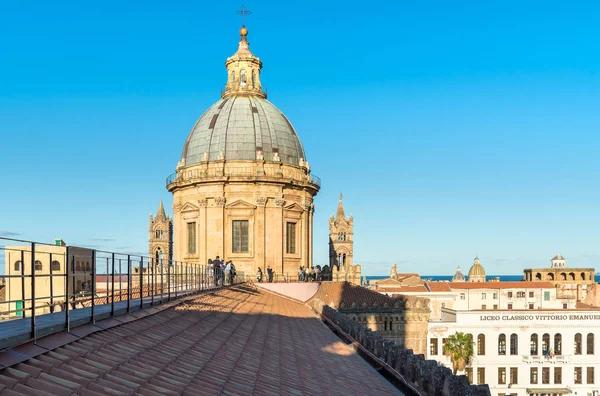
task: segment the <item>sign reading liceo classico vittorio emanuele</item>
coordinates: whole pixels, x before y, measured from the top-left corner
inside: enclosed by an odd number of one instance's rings
[[[533,314],[529,315],[521,314],[517,314],[513,315],[480,315],[479,317],[480,321],[553,321],[600,321],[600,314]]]

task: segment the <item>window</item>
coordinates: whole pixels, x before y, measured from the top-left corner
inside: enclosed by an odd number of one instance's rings
[[[513,384],[518,384],[518,368],[516,367],[511,367],[510,370],[510,383]]]
[[[505,355],[506,353],[506,338],[505,334],[500,334],[498,340],[498,354],[501,355]]]
[[[498,370],[498,384],[502,385],[506,384],[506,368],[502,367],[499,367]]]
[[[594,384],[594,367],[587,367],[587,376],[586,381],[587,379],[587,384]]]
[[[441,304],[441,308],[445,308],[446,307],[446,303],[442,302]]]
[[[481,295],[481,299],[484,300],[486,299],[486,293],[482,293]]]
[[[52,261],[51,266],[51,270],[54,271],[60,271],[60,263],[57,261]]]
[[[496,304],[494,304],[493,307],[494,310],[497,310],[498,309],[498,305]]]
[[[555,367],[554,370],[554,384],[561,384],[562,382],[562,368],[560,367]]]
[[[187,224],[187,236],[188,254],[195,254],[196,252],[196,222],[192,222]]]
[[[482,310],[486,310],[487,307],[486,304],[482,304],[481,308]]]
[[[509,303],[507,307],[508,310],[512,310],[513,308],[513,304],[511,303]]]
[[[589,333],[587,336],[587,354],[589,355],[593,355],[594,353],[594,335],[593,333]]]
[[[465,370],[465,374],[467,377],[469,384],[473,384],[473,368],[471,367],[466,367]]]
[[[460,298],[461,300],[465,300],[465,293],[460,293]]]
[[[256,84],[256,75],[255,70],[252,70],[252,88],[255,88]]]
[[[536,367],[532,368],[530,368],[530,384],[537,384],[538,382],[538,368]]]
[[[480,384],[486,384],[485,377],[485,368],[481,367],[477,368],[477,383]]]
[[[162,239],[163,237],[163,231],[161,230],[156,230],[155,233],[155,238],[158,239]]]
[[[577,333],[574,337],[574,354],[577,355],[581,355],[582,353],[582,335],[579,333]]]
[[[447,341],[447,338],[442,338],[442,350]]]
[[[249,222],[246,220],[234,220],[232,223],[233,230],[232,233],[232,252],[237,253],[246,253],[249,251],[248,246],[248,228]]]
[[[513,296],[513,292],[508,292],[507,295],[508,298],[512,298]]]
[[[538,335],[536,334],[532,334],[530,338],[530,354],[533,355],[538,355]]]
[[[41,261],[37,260],[34,263],[34,267],[35,271],[42,271],[43,268],[42,263]]]
[[[554,339],[554,353],[557,355],[561,355],[562,353],[562,337],[560,333],[556,333]]]
[[[483,334],[479,334],[477,338],[477,354],[480,355],[485,355],[485,335]]]
[[[545,333],[542,338],[542,354],[547,354],[545,353],[549,351],[550,338],[549,334]]]
[[[286,224],[286,253],[291,254],[295,254],[296,252],[296,223],[288,222]]]
[[[535,293],[532,291],[530,291],[529,294],[529,298],[533,298],[535,297]]]
[[[91,266],[89,261],[86,261],[85,266],[85,270],[88,272],[92,271]]]
[[[550,301],[550,292],[548,291],[544,291],[544,301]]]
[[[542,384],[549,384],[550,382],[550,368],[548,367],[543,367],[542,370]]]
[[[21,266],[22,262],[20,261],[16,261],[14,264],[14,271],[21,271]]]
[[[517,334],[513,333],[510,337],[510,354],[513,355],[517,355],[518,353],[518,338]]]
[[[430,355],[433,356],[438,355],[438,339],[436,338],[431,338],[430,341]]]
[[[495,292],[493,294],[493,299],[498,299],[498,294],[499,293]]]
[[[525,293],[524,291],[521,291],[517,292],[517,298],[525,298]]]
[[[563,304],[563,309],[568,309],[568,304],[564,303]]]
[[[574,383],[577,384],[582,384],[582,368],[580,367],[575,367],[574,370]]]
[[[530,310],[533,310],[534,308],[534,304],[530,303],[528,306]]]

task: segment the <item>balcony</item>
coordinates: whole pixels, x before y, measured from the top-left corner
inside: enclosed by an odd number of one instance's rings
[[[571,362],[571,355],[556,355],[553,357],[542,355],[522,355],[523,362],[530,364],[538,363],[551,364],[565,364]]]
[[[227,166],[223,167],[197,168],[182,170],[172,174],[166,179],[166,184],[167,188],[174,183],[186,183],[198,181],[199,182],[206,179],[235,178],[244,178],[248,179],[261,178],[280,178],[297,180],[301,180],[304,182],[308,182],[320,188],[321,182],[319,177],[311,173],[307,173],[299,168],[286,169],[267,167],[236,167]]]

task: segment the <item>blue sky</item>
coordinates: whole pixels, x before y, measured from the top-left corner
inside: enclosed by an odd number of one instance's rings
[[[599,229],[600,219],[600,51],[600,5],[596,2],[521,1],[401,2],[308,1],[303,3],[258,1],[247,5],[253,12],[247,20],[252,51],[264,61],[262,79],[271,100],[290,118],[300,135],[313,170],[324,182],[316,201],[315,263],[326,264],[328,216],[336,210],[339,193],[343,190],[346,212],[355,218],[355,259],[367,275],[387,274],[395,262],[401,271],[451,275],[458,264],[466,270],[477,253],[490,274],[520,274],[525,267],[546,266],[559,251],[571,266],[596,266],[600,257]],[[236,51],[240,21],[235,12],[241,4],[229,1],[211,2],[104,1],[95,3],[30,1],[0,3],[0,233],[47,242],[59,236],[69,243],[134,253],[147,251],[147,220],[162,198],[169,209],[172,201],[164,186],[165,178],[173,172],[188,132],[202,112],[217,100],[226,78],[224,60]]]

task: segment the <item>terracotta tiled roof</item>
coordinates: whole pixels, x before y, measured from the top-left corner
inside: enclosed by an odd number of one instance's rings
[[[340,308],[343,302],[343,308],[350,308],[352,307],[361,308],[365,303],[367,308],[376,305],[382,308],[386,303],[388,307],[393,307],[398,300],[384,295],[378,292],[371,290],[345,282],[323,282],[315,295],[311,300],[319,299],[325,304],[335,308]],[[396,287],[394,290],[398,290]]]
[[[577,301],[576,304],[576,309],[587,310],[596,310],[600,309],[600,307],[598,306],[587,304]]]
[[[521,288],[532,289],[550,289],[555,287],[549,282],[517,282],[453,282],[447,283],[451,289],[517,289]]]
[[[450,292],[451,290],[450,286],[449,286],[448,282],[427,282],[427,288],[432,292]]]
[[[243,286],[217,292],[213,295],[198,296],[179,305],[133,321],[119,320],[120,325],[95,332],[82,338],[63,333],[62,337],[71,337],[74,341],[48,352],[36,345],[29,345],[29,351],[40,350],[33,358],[0,371],[0,395],[66,395],[77,394],[86,396],[107,395],[305,395],[398,394],[397,390],[322,324],[305,305],[251,287]],[[37,345],[49,345],[42,337]],[[102,321],[97,323],[98,330],[103,328]]]
[[[400,293],[415,292],[428,292],[428,290],[422,285],[411,286],[403,285],[404,286],[394,287],[389,288],[383,287],[377,288],[376,291],[381,293],[382,292]]]

